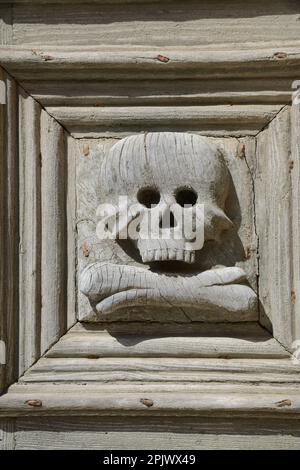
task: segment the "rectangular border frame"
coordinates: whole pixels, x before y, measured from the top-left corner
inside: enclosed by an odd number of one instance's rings
[[[17,123],[20,122],[19,133],[28,132],[20,141],[19,149],[12,150],[2,172],[3,181],[9,181],[10,191],[5,193],[5,205],[2,209],[13,225],[18,209],[14,206],[16,182],[25,171],[34,181],[34,191],[29,190],[28,196],[24,200],[31,221],[28,226],[34,226],[33,239],[27,240],[28,248],[34,246],[36,256],[30,257],[31,267],[25,262],[25,273],[20,278],[21,286],[25,281],[23,294],[17,302],[14,289],[10,290],[9,301],[6,297],[5,284],[1,288],[3,305],[10,305],[9,313],[0,317],[7,344],[15,344],[16,318],[11,306],[19,302],[37,312],[41,303],[45,311],[28,319],[27,327],[21,327],[21,335],[26,341],[9,354],[10,359],[7,368],[13,374],[10,378],[2,372],[2,385],[4,389],[20,375],[65,332],[68,326],[65,317],[66,299],[56,286],[68,284],[66,275],[67,267],[62,261],[64,250],[68,250],[68,242],[63,239],[57,243],[56,234],[60,232],[59,228],[69,226],[74,230],[73,221],[66,220],[66,213],[61,210],[67,203],[66,195],[69,187],[66,183],[60,184],[60,175],[66,175],[64,151],[65,129],[72,134],[72,105],[69,112],[66,106],[43,109],[35,99],[23,92],[22,81],[30,82],[33,87],[37,79],[47,80],[47,85],[51,86],[51,80],[83,80],[93,73],[95,78],[102,79],[129,80],[138,72],[143,79],[158,77],[162,80],[177,79],[188,79],[203,75],[212,80],[212,86],[224,78],[251,76],[273,83],[276,103],[276,85],[278,77],[286,77],[292,81],[300,72],[300,59],[299,46],[288,46],[280,56],[276,50],[257,49],[253,51],[233,51],[182,50],[178,53],[171,48],[165,51],[155,50],[143,51],[143,57],[139,56],[139,48],[125,49],[117,55],[113,48],[95,48],[87,55],[87,49],[76,50],[59,48],[36,51],[7,47],[0,49],[0,63],[8,72],[4,72],[7,94],[7,105],[1,105],[3,137],[2,144],[12,149],[16,142]],[[203,387],[183,398],[180,384],[172,392],[172,407],[164,395],[157,395],[155,413],[164,414],[181,412],[195,414],[213,411],[219,413],[286,413],[296,417],[300,411],[298,381],[290,380],[288,398],[273,383],[266,386],[266,398],[259,401],[246,380],[243,389],[230,382],[225,392],[216,386],[217,395],[208,400],[212,393]],[[22,384],[16,384],[0,400],[0,406],[4,416],[14,416],[20,414],[58,414],[78,409],[78,388],[75,384],[68,398],[63,397],[66,391],[55,386],[48,392],[26,385],[26,395]],[[239,124],[238,135],[245,136],[249,131],[249,121],[258,123],[259,129],[253,129],[253,135],[268,131],[269,126],[286,107],[282,102],[282,93],[278,93],[278,105],[271,109],[257,96],[258,104],[242,105],[245,95],[243,91],[240,95],[239,112],[234,111],[229,120],[225,119],[225,127],[232,122]],[[81,413],[134,413],[145,412],[145,406],[139,395],[132,395],[124,409],[124,395],[120,392],[99,401],[97,388],[87,387]],[[291,236],[299,227],[299,208],[297,204],[299,169],[299,139],[295,130],[299,119],[299,110],[293,106],[290,140],[294,166],[291,175],[292,186],[289,193],[294,215]],[[4,266],[4,278],[16,283],[16,243],[2,232],[1,252],[8,255],[15,268]],[[10,118],[8,131],[5,137],[3,106],[12,110],[12,104],[16,99],[16,87],[18,87],[19,115],[30,122],[28,129],[15,115]],[[292,339],[296,339],[299,328],[299,309],[297,291],[292,286],[291,301],[294,321],[290,319],[289,327],[292,331]],[[299,246],[293,240],[291,278],[296,281],[299,276]],[[214,133],[222,121],[225,103],[220,102],[210,122],[210,131]],[[40,298],[38,293],[38,281],[36,274],[40,268],[40,253],[49,258],[41,277]],[[89,125],[90,106],[84,107],[75,125]],[[26,168],[15,169],[20,149],[29,159]],[[41,225],[48,234],[47,245],[43,249],[43,239],[36,224],[37,217],[41,217]],[[13,364],[17,354],[27,358],[19,372]],[[52,285],[52,291],[44,291],[44,297],[47,301],[43,304],[43,286],[48,284]],[[290,349],[290,335],[286,342],[282,339],[285,348]],[[109,120],[112,116],[109,108],[104,118]],[[232,398],[227,406],[226,397],[229,392]],[[167,116],[168,120],[176,117],[176,112]],[[44,174],[45,185],[39,186]],[[40,329],[41,335],[36,335],[36,328]],[[48,200],[54,201],[48,208]],[[21,84],[17,85],[11,75]],[[263,118],[257,119],[259,112]],[[40,152],[42,167],[40,171]],[[39,119],[41,132],[39,137]]]

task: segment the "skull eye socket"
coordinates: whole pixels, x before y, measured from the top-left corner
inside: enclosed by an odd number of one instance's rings
[[[186,188],[181,188],[176,191],[175,196],[176,201],[179,205],[183,207],[186,205],[192,206],[196,204],[198,197],[197,193],[192,189]]]
[[[137,198],[138,202],[148,208],[150,208],[158,204],[160,200],[160,194],[158,190],[154,188],[151,188],[147,187],[149,188],[142,188],[138,191],[137,196]]]

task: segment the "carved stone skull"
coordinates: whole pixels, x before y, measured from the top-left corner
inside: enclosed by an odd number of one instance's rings
[[[170,132],[158,132],[135,135],[123,139],[113,146],[105,158],[101,170],[101,191],[105,201],[117,204],[119,196],[127,196],[128,204],[118,214],[119,222],[124,218],[126,226],[134,220],[138,224],[139,234],[134,239],[143,263],[168,260],[176,260],[193,263],[195,259],[195,251],[201,248],[205,240],[218,240],[221,232],[233,225],[224,212],[225,205],[230,189],[230,177],[222,155],[208,143],[208,139],[194,134]],[[198,229],[203,231],[203,241],[201,246],[195,248],[192,238],[182,230],[182,211],[193,211],[193,217],[197,219],[197,207],[204,208],[202,226]],[[153,235],[148,238],[143,238],[143,233],[149,229],[148,220],[146,228],[146,216],[151,210],[153,219],[157,221]],[[157,232],[162,232],[167,229],[169,236],[165,238],[157,238]],[[128,218],[128,206],[139,208]]]

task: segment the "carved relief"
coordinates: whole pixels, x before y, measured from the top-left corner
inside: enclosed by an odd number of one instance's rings
[[[100,219],[98,227],[110,234],[134,261],[134,265],[129,266],[100,259],[83,270],[80,277],[80,290],[89,300],[94,310],[80,318],[84,321],[127,319],[134,313],[135,318],[169,321],[248,321],[257,319],[257,300],[255,292],[248,286],[244,270],[230,262],[224,262],[222,250],[229,251],[239,250],[236,225],[239,218],[237,201],[230,174],[221,153],[210,145],[207,138],[185,133],[160,132],[135,135],[121,140],[113,146],[104,159],[100,172],[101,203],[106,203],[107,208]]]

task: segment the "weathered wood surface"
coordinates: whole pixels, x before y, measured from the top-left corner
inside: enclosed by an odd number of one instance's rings
[[[297,78],[299,73],[299,62],[300,56],[299,47],[300,41],[296,39],[292,42],[282,43],[280,51],[276,43],[257,43],[253,49],[253,43],[248,43],[237,49],[236,44],[227,45],[223,47],[215,45],[210,46],[178,47],[114,46],[61,46],[22,47],[4,46],[0,48],[0,62],[17,80],[49,80],[61,80],[98,79],[134,80],[139,79],[181,79],[185,78],[198,79],[252,79],[274,79],[276,85],[278,78]]]
[[[221,138],[211,139],[212,144],[216,145],[222,153],[231,176],[239,207],[234,222],[238,230],[238,236],[240,241],[240,245],[234,243],[234,248],[230,248],[230,242],[224,250],[224,244],[222,249],[226,254],[225,258],[231,259],[231,263],[236,265],[244,269],[247,275],[247,280],[254,291],[257,292],[257,280],[258,258],[257,254],[258,248],[258,242],[255,224],[255,198],[252,175],[249,167],[248,160],[255,158],[256,145],[255,138],[251,137],[237,139]],[[235,253],[236,258],[231,256]]]
[[[41,355],[41,336],[44,349],[48,349],[50,344],[45,340],[50,330],[49,325],[56,321],[53,315],[47,320],[41,318],[42,300],[41,296],[42,282],[42,274],[51,268],[51,262],[56,262],[52,250],[50,263],[46,256],[50,256],[49,245],[49,237],[54,226],[55,215],[51,210],[60,191],[64,194],[57,212],[68,228],[68,240],[64,244],[68,246],[69,278],[69,298],[66,286],[62,295],[68,305],[69,316],[68,327],[74,325],[75,305],[74,257],[75,242],[74,238],[75,222],[74,204],[75,202],[74,159],[70,159],[69,166],[68,183],[58,182],[59,192],[48,180],[52,175],[48,165],[55,165],[55,159],[51,159],[51,149],[60,160],[61,165],[65,163],[64,145],[60,147],[60,157],[56,154],[55,143],[55,135],[40,125],[41,106],[31,97],[4,71],[1,76],[2,80],[1,129],[1,152],[2,156],[1,185],[3,192],[1,211],[3,223],[1,237],[2,269],[1,302],[2,310],[1,314],[0,339],[5,343],[7,367],[2,366],[1,388],[4,388],[25,372]],[[52,273],[43,288],[51,304],[57,290],[57,283],[52,284],[55,289],[50,293]],[[59,310],[60,321],[67,325],[67,311]],[[64,132],[46,112],[47,119],[54,122],[59,134]],[[53,245],[57,246],[57,232],[54,228],[53,237]],[[44,160],[44,174],[42,170],[43,158],[48,151],[48,164]],[[44,241],[44,253],[42,253],[42,233],[43,229],[45,234]],[[57,262],[65,265],[67,261],[65,257]],[[54,191],[53,197],[49,197],[48,190]],[[44,300],[43,313],[48,306]],[[41,134],[44,146],[41,152]],[[42,213],[45,220],[42,224]],[[60,334],[66,331],[63,327]]]
[[[195,384],[183,382],[177,382],[153,383],[137,382],[130,385],[119,382],[116,390],[116,384],[83,383],[71,384],[24,383],[11,386],[9,392],[0,398],[0,410],[3,417],[11,416],[76,415],[74,416],[99,415],[159,415],[188,416],[195,415],[202,416],[213,413],[216,417],[224,414],[254,416],[278,418],[283,415],[295,418],[300,416],[299,384],[273,383],[261,383],[254,387],[249,374],[249,383],[243,383],[210,381]]]
[[[274,384],[300,384],[299,367],[291,363],[290,359],[249,359],[227,359],[187,358],[144,357],[98,358],[92,358],[41,358],[20,381],[27,383],[67,382],[86,383],[136,383],[140,382],[147,383],[149,387],[151,383],[162,383],[186,384],[187,392],[190,384],[199,384],[199,391],[203,383],[240,383],[245,384],[249,383],[258,385],[263,383]]]
[[[232,43],[239,44],[249,41],[276,41],[293,40],[299,37],[300,29],[299,20],[299,6],[297,1],[272,0],[262,2],[255,0],[248,4],[235,0],[228,1],[214,0],[208,4],[190,0],[183,5],[181,1],[163,2],[148,2],[117,4],[102,2],[102,4],[57,4],[54,10],[51,5],[43,5],[14,4],[14,44],[89,44],[143,44],[172,45],[217,44]]]
[[[220,139],[208,139],[212,146],[217,148],[222,152],[233,181],[234,190],[238,198],[240,207],[236,214],[233,209],[232,215],[235,219],[235,228],[238,232],[238,237],[233,240],[231,232],[225,233],[221,250],[216,248],[214,256],[216,265],[220,264],[231,266],[236,264],[245,270],[252,289],[256,291],[257,257],[257,238],[254,228],[254,200],[252,178],[244,153],[254,158],[255,152],[255,144],[254,139],[249,138],[240,143],[237,139]],[[77,202],[78,258],[78,272],[82,271],[85,266],[99,259],[121,264],[137,264],[115,243],[113,247],[107,243],[100,243],[96,236],[96,212],[99,202],[103,202],[100,192],[99,175],[102,162],[112,145],[116,143],[116,139],[88,139],[80,140],[76,149],[77,167]],[[79,291],[79,315],[83,318],[91,309],[85,297]]]
[[[274,358],[287,357],[288,353],[263,329],[254,323],[238,324],[219,324],[211,325],[203,323],[196,323],[183,325],[178,324],[148,323],[122,323],[115,324],[77,324],[53,346],[45,356],[51,358],[89,358],[112,357],[181,357],[190,358],[194,357],[253,358]]]
[[[281,109],[281,105],[224,105],[220,106],[184,106],[164,107],[158,106],[152,107],[72,107],[47,107],[47,111],[75,137],[97,137],[101,136],[116,137],[137,132],[154,131],[191,131],[206,135],[255,135],[272,120]]]
[[[15,429],[15,420],[13,419],[4,419],[0,420],[0,450],[14,450],[15,448],[15,437],[14,433]]]
[[[18,199],[19,195],[18,174],[18,141],[17,137],[18,131],[18,107],[17,86],[16,82],[1,69],[0,71],[1,89],[0,122],[0,142],[1,164],[0,169],[1,191],[1,198],[0,211],[1,215],[0,248],[1,253],[0,298],[1,307],[0,316],[1,363],[0,368],[0,392],[17,379],[18,326],[17,322],[18,288],[18,254],[19,248],[18,219]]]
[[[66,312],[64,313],[65,319],[64,323],[68,329],[76,323],[77,301],[77,294],[76,290],[77,282],[77,238],[76,215],[76,152],[78,145],[74,139],[68,135],[64,135],[66,139],[65,146],[66,144],[64,157],[66,169],[65,182],[66,186],[65,191],[65,197],[64,208],[66,220],[66,235],[67,271],[67,283],[65,295],[66,295]]]
[[[5,286],[3,307],[5,304],[6,318],[6,359],[7,363],[6,370],[6,384],[8,385],[15,381],[17,376],[17,359],[18,349],[16,332],[18,331],[18,293],[19,279],[18,274],[19,262],[18,258],[19,254],[19,190],[18,179],[19,175],[18,160],[19,156],[18,149],[18,92],[17,85],[14,79],[4,72],[6,84],[5,126],[6,132],[6,144],[2,162],[6,165],[5,174],[5,179],[3,188],[6,213],[2,221],[5,231],[6,243],[4,257],[5,261],[4,265],[6,271],[4,277]]]
[[[82,82],[70,79],[61,81],[55,80],[22,80],[22,86],[44,106],[54,107],[61,106],[145,106],[153,105],[166,106],[191,106],[225,104],[285,104],[291,100],[291,78],[273,78],[267,76],[263,78],[238,79],[234,78],[217,78],[212,82],[212,78],[199,80],[191,78],[185,79],[161,80],[157,79],[149,80],[136,79],[120,81],[84,80],[84,87]]]
[[[243,222],[239,233],[246,250],[244,264],[254,289],[256,273],[260,276],[259,292],[263,305],[273,324],[275,335],[286,346],[299,336],[299,193],[299,112],[293,108],[290,130],[287,109],[278,114],[283,104],[289,103],[292,80],[299,78],[299,5],[297,1],[250,2],[213,0],[209,5],[197,2],[151,2],[123,0],[91,0],[87,6],[76,0],[18,0],[0,8],[0,44],[20,44],[18,51],[4,46],[0,52],[0,62],[45,106],[62,115],[62,121],[78,137],[120,136],[118,115],[129,133],[146,129],[148,120],[152,126],[181,125],[179,110],[186,130],[189,125],[205,133],[244,136],[259,133],[257,160],[253,156],[253,139],[236,141],[238,160],[230,156],[231,170],[241,204]],[[119,448],[123,437],[125,448],[141,447],[141,440],[148,448],[299,448],[299,373],[277,341],[244,325],[250,330],[235,335],[224,327],[223,336],[206,331],[206,336],[180,336],[178,330],[173,335],[149,337],[139,330],[139,342],[132,344],[132,336],[127,332],[112,334],[76,329],[57,344],[24,378],[27,384],[15,386],[1,400],[2,415],[24,414],[27,418],[18,421],[16,434],[13,421],[6,420],[0,433],[0,445],[5,448],[79,448],[89,442],[91,448]],[[68,328],[73,324],[75,311],[74,280],[75,258],[74,231],[74,155],[82,145],[69,138],[68,176],[62,206],[67,206],[67,215],[54,211],[54,225],[60,219],[64,228],[64,274],[55,277],[60,288],[62,282],[68,297],[64,302],[68,316]],[[10,155],[0,178],[8,198],[3,204],[11,210],[7,222],[12,233],[16,231],[16,155],[13,137],[1,144],[1,154]],[[9,291],[1,306],[12,312],[15,305],[16,260],[15,239],[9,234],[1,237],[0,252],[10,258],[5,269]],[[93,258],[93,250],[83,244],[93,225],[92,217],[86,224],[84,211],[94,190],[85,188],[87,196],[79,195],[80,207],[78,248],[81,265]],[[25,318],[27,337],[20,344],[21,359],[29,364],[39,347],[36,331],[40,319],[28,310]],[[34,119],[28,116],[28,128],[21,131],[21,191],[24,165],[28,175],[29,148],[35,158],[38,150],[30,144],[30,134],[36,136]],[[5,380],[10,382],[15,378],[14,357],[16,324],[14,315],[0,325],[8,340],[9,371]],[[79,414],[147,414],[147,423],[138,419],[125,423],[118,418],[80,419]],[[16,111],[11,107],[0,116],[1,131],[16,132]],[[74,414],[74,419],[37,420],[29,415]],[[31,288],[24,296],[28,304],[35,303],[34,284],[27,271],[26,278]],[[91,153],[84,147],[85,173],[97,168],[98,159],[90,166]],[[205,129],[205,118],[198,109],[211,104],[210,129]],[[25,205],[38,200],[35,187],[31,193],[27,180]],[[29,97],[21,106],[21,116],[30,109],[35,114],[36,105]],[[7,84],[7,102],[16,102],[15,84]],[[44,251],[44,258],[56,252],[53,228],[49,219],[52,251]],[[36,227],[31,213],[32,226],[27,227],[26,241],[36,236]],[[137,124],[130,120],[137,115],[139,106],[150,110],[145,118],[139,115]],[[180,414],[198,414],[197,421],[180,421]],[[92,387],[83,385],[85,379],[96,379],[103,383]],[[237,420],[232,417],[238,413],[252,414],[255,418]],[[155,421],[148,413],[177,416],[173,421],[161,416]],[[39,263],[36,251],[25,269]],[[66,385],[67,377],[81,381],[79,386]],[[52,377],[62,381],[57,387],[45,382]],[[57,332],[57,315],[47,318]],[[151,107],[157,107],[159,121],[151,113]],[[153,400],[153,406],[147,409],[143,399]],[[71,103],[78,117],[66,109]],[[59,157],[56,151],[52,151],[54,165]],[[85,338],[81,348],[77,345],[81,335]],[[224,139],[228,145],[234,147],[233,139]],[[227,418],[221,421],[216,415],[225,413]],[[103,146],[110,146],[110,139],[103,139]],[[180,385],[176,382],[179,376],[185,381]],[[198,417],[210,413],[209,420]],[[127,110],[132,104],[135,116]],[[27,150],[23,153],[22,146],[26,140]],[[257,267],[257,250],[261,258]],[[85,46],[76,52],[76,45]],[[108,108],[100,111],[96,105]],[[220,119],[222,112],[228,121]]]
[[[111,449],[155,449],[159,450],[188,449],[192,450],[199,449],[275,449],[298,450],[300,443],[300,434],[299,421],[283,419],[272,420],[256,418],[252,419],[237,418],[229,420],[225,418],[178,418],[174,419],[166,417],[153,418],[148,416],[145,418],[133,417],[125,420],[115,417],[108,418],[104,417],[98,418],[93,417],[81,418],[21,418],[16,420],[10,419],[0,421],[0,450],[6,450],[15,449],[19,450],[42,449],[84,449],[104,450]]]
[[[7,2],[5,5],[0,5],[0,45],[4,45],[6,44],[8,45],[13,43],[13,37],[12,30],[13,32],[12,17],[12,13],[13,8],[11,4]]]
[[[105,243],[100,243],[96,236],[96,212],[99,202],[99,174],[101,162],[111,146],[119,140],[115,139],[104,139],[100,141],[96,139],[86,140],[78,140],[71,138],[74,144],[69,158],[74,158],[76,163],[76,224],[77,242],[76,257],[77,273],[80,273],[87,264],[101,258],[105,253],[108,258],[112,257],[111,248],[107,247]],[[77,288],[78,311],[86,312],[91,308],[88,299]],[[123,254],[122,258],[126,264],[128,257]]]
[[[223,251],[235,249],[237,238],[241,215],[235,189],[223,155],[206,138],[193,134],[172,132],[148,133],[140,135],[133,135],[116,143],[106,155],[101,166],[99,183],[102,204],[114,204],[116,209],[103,213],[97,225],[97,236],[101,237],[99,226],[110,225],[111,236],[131,239],[139,256],[141,267],[117,264],[101,260],[90,264],[80,273],[79,288],[89,299],[94,308],[92,313],[79,316],[82,321],[100,321],[103,316],[109,321],[115,319],[114,313],[121,314],[117,319],[127,319],[133,308],[137,308],[140,320],[160,320],[160,316],[166,321],[248,321],[257,319],[257,307],[256,294],[247,284],[247,277],[244,271],[233,262],[222,263],[215,252],[219,249]],[[158,199],[149,210],[148,203],[138,196],[149,186]],[[149,317],[144,311],[156,308],[171,310],[169,314]],[[192,272],[183,272],[175,262],[181,261],[193,268]],[[172,213],[174,218],[174,224],[169,220],[166,227],[159,225],[162,217],[166,218]],[[170,271],[166,276],[160,268],[163,261],[169,262]],[[193,215],[195,228],[189,227],[186,218]],[[153,273],[148,269],[151,263],[161,271]],[[181,202],[178,198],[185,187],[185,200]],[[139,225],[138,231],[130,230],[130,223]],[[194,207],[186,206],[192,194]],[[120,203],[120,197],[125,198],[126,202]]]
[[[17,419],[15,433],[10,433],[0,441],[4,449],[28,450],[33,449],[92,449],[96,450],[133,449],[155,449],[159,450],[188,449],[192,450],[199,449],[251,449],[298,450],[300,445],[300,429],[298,420],[286,420],[279,419],[275,421],[257,418],[253,419],[236,418],[229,421],[223,418],[181,418],[171,419],[166,417],[154,418],[147,416],[147,418],[133,418],[125,420],[118,418],[96,418],[90,417],[77,419],[73,418],[43,418]],[[8,424],[4,425],[0,423],[7,428]]]
[[[41,299],[40,295],[41,259],[41,172],[40,149],[40,117],[41,109],[39,105],[23,91],[19,89],[19,175],[20,181],[19,185],[20,197],[19,201],[20,235],[20,271],[19,310],[20,314],[18,327],[20,334],[20,343],[19,374],[22,375],[27,368],[40,357],[40,321]]]
[[[296,236],[292,234],[291,215],[291,152],[290,129],[290,110],[288,106],[276,116],[265,130],[257,136],[257,158],[254,170],[254,183],[257,233],[259,238],[259,298],[265,313],[271,320],[275,337],[287,347],[291,347],[292,337],[292,331],[294,320],[293,308],[292,251],[292,239]]]
[[[42,166],[41,175],[41,188],[42,238],[41,257],[42,261],[41,282],[41,352],[44,353],[52,344],[56,342],[66,329],[67,289],[67,247],[66,234],[67,230],[66,211],[66,168],[65,149],[64,130],[51,116],[42,110],[41,121],[41,162]]]
[[[256,293],[246,284],[247,280],[245,272],[240,268],[231,267],[215,269],[211,269],[193,276],[184,277],[179,274],[168,276],[151,272],[144,268],[98,262],[90,265],[81,273],[79,289],[96,305],[94,310],[80,318],[84,321],[100,321],[104,318],[108,321],[115,319],[114,313],[122,321],[122,313],[128,319],[127,312],[135,306],[138,310],[138,317],[141,321],[151,319],[184,322],[199,321],[214,322],[255,321],[258,317],[258,307]],[[152,312],[150,319],[144,309],[158,310],[158,315]],[[163,313],[163,309],[172,310],[168,315]],[[174,248],[174,259],[176,252]]]
[[[291,148],[290,163],[291,185],[291,201],[292,247],[292,269],[293,273],[291,298],[293,306],[292,339],[298,341],[298,344],[294,345],[295,349],[300,346],[299,339],[300,341],[300,237],[297,236],[300,225],[300,139],[299,135],[300,121],[300,104],[292,106],[291,111]]]

